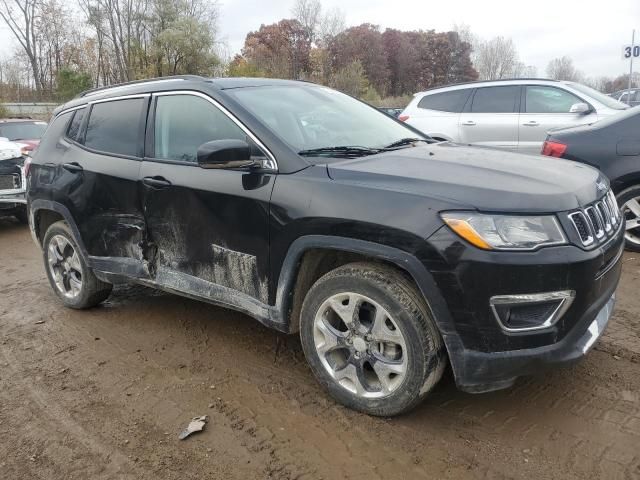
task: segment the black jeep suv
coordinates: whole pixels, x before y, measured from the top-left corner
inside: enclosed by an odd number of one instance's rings
[[[460,389],[482,392],[508,387],[521,375],[581,358],[599,337],[610,318],[621,269],[623,222],[607,181],[596,169],[573,162],[435,142],[385,114],[340,92],[308,83],[262,79],[208,79],[186,76],[140,82],[87,92],[58,109],[31,163],[28,179],[29,220],[35,239],[42,246],[46,271],[54,291],[71,308],[91,308],[107,298],[114,283],[135,282],[242,311],[281,332],[299,332],[306,357],[321,384],[342,404],[375,415],[395,415],[416,405],[438,382],[448,361]],[[594,233],[592,221],[604,228]]]

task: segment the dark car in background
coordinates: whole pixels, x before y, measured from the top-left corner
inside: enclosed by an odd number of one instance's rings
[[[539,372],[542,367],[571,363],[584,356],[604,331],[611,315],[622,264],[623,228],[607,179],[595,169],[577,163],[432,141],[416,130],[343,93],[310,83],[269,79],[207,78],[185,76],[122,85],[87,93],[58,108],[28,172],[27,197],[31,230],[43,253],[44,266],[52,288],[64,305],[79,309],[97,305],[109,296],[113,283],[134,282],[238,310],[281,332],[299,333],[306,358],[321,385],[342,404],[375,415],[396,415],[413,407],[435,387],[449,362],[459,388],[476,393],[510,387],[518,376]],[[595,240],[585,236],[585,217],[592,208],[604,206],[609,229]]]
[[[398,118],[404,109],[405,108],[387,107],[379,107],[378,109],[384,113],[394,118]]]
[[[595,167],[610,179],[612,189],[622,210],[625,220],[625,233],[626,245],[629,250],[640,251],[640,109],[633,108],[592,124],[554,130],[550,131],[542,150],[542,154],[576,161]],[[610,227],[602,218],[601,214],[596,210],[589,218],[588,226],[593,235],[597,236],[599,232]]]
[[[38,145],[42,136],[46,130],[47,124],[46,122],[35,120],[28,118],[9,118],[7,119],[0,119],[0,136],[10,141],[24,144],[23,151],[26,154],[34,150]]]

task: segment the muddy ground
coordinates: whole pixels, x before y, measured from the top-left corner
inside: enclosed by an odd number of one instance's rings
[[[25,227],[0,219],[0,479],[24,479],[351,479],[586,478],[625,479],[640,478],[640,297],[639,293],[640,255],[626,254],[618,304],[608,330],[586,359],[574,367],[522,380],[511,390],[481,395],[470,395],[457,391],[450,376],[412,413],[396,419],[378,419],[355,413],[334,403],[318,387],[304,361],[298,339],[274,333],[244,315],[175,296],[140,288],[118,288],[104,306],[83,313],[62,308],[48,286],[39,252]],[[207,414],[211,418],[204,432],[181,442],[176,437],[192,416]]]

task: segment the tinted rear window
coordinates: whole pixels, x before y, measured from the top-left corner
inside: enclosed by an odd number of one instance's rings
[[[516,102],[520,93],[520,86],[505,86],[503,87],[486,87],[477,89],[473,99],[471,111],[477,113],[511,113],[515,112],[516,106]]]
[[[71,139],[76,141],[80,141],[80,135],[81,133],[80,128],[82,124],[86,111],[86,107],[81,109],[77,110],[73,113],[73,117],[70,123],[67,133],[67,137]]]
[[[131,156],[139,156],[141,148],[140,127],[141,114],[145,99],[140,98],[112,101],[94,104],[91,110],[86,130],[85,145],[90,148],[103,152]]]
[[[457,113],[461,112],[466,102],[470,92],[470,89],[463,89],[427,95],[421,99],[417,106],[420,108],[440,111]]]

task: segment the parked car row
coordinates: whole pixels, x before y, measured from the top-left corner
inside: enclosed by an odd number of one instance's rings
[[[435,387],[449,363],[459,389],[477,393],[510,387],[519,376],[538,372],[541,367],[570,363],[585,355],[604,331],[611,315],[621,268],[624,225],[606,176],[596,169],[575,162],[433,140],[412,126],[337,91],[308,83],[267,79],[210,79],[188,76],[126,84],[89,92],[58,108],[27,171],[29,224],[42,252],[51,287],[65,306],[87,309],[107,299],[114,283],[134,282],[239,310],[280,331],[299,334],[305,355],[320,384],[341,404],[375,415],[396,415],[413,407]],[[492,145],[504,143],[497,134],[485,142],[480,134],[494,131],[494,117],[504,117],[498,126],[510,131],[537,118],[536,133],[527,142],[540,144],[554,114],[581,120],[624,108],[609,98],[607,102],[565,83],[497,84],[487,87],[472,83],[443,93],[454,97],[453,107],[441,96],[423,94],[408,111],[436,112],[454,139]],[[586,224],[597,211],[606,228],[592,238]],[[559,98],[564,108],[541,112]],[[519,148],[514,132],[507,148]]]

